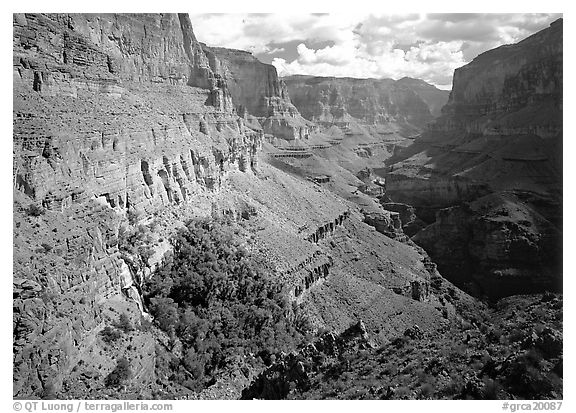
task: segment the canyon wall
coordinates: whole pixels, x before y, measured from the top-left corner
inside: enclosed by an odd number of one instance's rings
[[[440,117],[442,107],[447,103],[449,96],[449,91],[439,89],[436,87],[422,80],[408,77],[404,77],[396,81],[396,85],[412,90],[427,104],[431,114],[435,117]]]
[[[216,189],[226,171],[236,168],[247,170],[256,165],[255,155],[261,136],[248,128],[235,116],[226,85],[211,71],[206,58],[195,39],[187,16],[84,16],[79,15],[31,16],[16,17],[14,61],[15,113],[14,120],[15,186],[48,208],[65,208],[72,203],[92,198],[102,198],[114,208],[151,211],[161,205],[180,202],[202,188]],[[205,87],[188,94],[189,85]]]
[[[449,100],[442,110],[443,115],[438,119],[407,148],[388,161],[391,168],[388,189],[391,196],[408,196],[404,185],[429,185],[425,182],[458,178],[467,181],[470,185],[487,184],[494,190],[519,189],[541,193],[558,194],[561,190],[562,108],[562,20],[558,20],[548,28],[514,45],[506,45],[482,54],[467,65],[455,71],[453,87]]]
[[[392,200],[413,205],[424,220],[434,223],[412,238],[428,251],[443,273],[458,283],[476,283],[475,287],[491,297],[547,289],[560,289],[560,254],[549,251],[562,251],[562,114],[563,56],[562,19],[517,44],[503,46],[483,53],[454,73],[453,89],[440,117],[408,147],[397,153],[387,163],[386,186],[387,194]]]
[[[507,194],[492,194],[463,205],[444,209],[439,211],[435,222],[417,233],[412,239],[436,259],[441,273],[463,288],[468,288],[476,294],[486,296],[493,299],[514,294],[562,290],[562,261],[561,230],[532,208],[529,202],[513,194]]]
[[[439,105],[444,103],[448,93],[428,85],[433,91],[422,87],[418,80],[405,78],[398,81],[390,79],[363,79],[319,77],[296,75],[284,78],[292,101],[305,118],[314,121],[324,123],[343,123],[355,120],[372,125],[394,122],[422,127],[434,119],[432,111],[437,113]],[[412,85],[417,83],[418,87]]]
[[[534,134],[543,138],[553,137],[562,131],[562,88],[563,84],[562,69],[563,60],[562,19],[553,22],[550,27],[535,34],[516,44],[502,46],[481,54],[470,63],[454,71],[453,89],[448,102],[442,111],[445,116],[438,122],[435,129],[464,129],[468,132],[495,135]]]
[[[125,353],[130,358],[134,385],[144,388],[154,381],[154,356],[158,338],[148,330],[132,334],[132,343],[121,342],[111,349],[97,334],[107,325],[115,323],[121,313],[128,314],[135,326],[145,314],[139,292],[141,277],[128,254],[118,248],[128,225],[148,221],[156,214],[189,206],[176,217],[182,220],[194,215],[210,215],[214,199],[230,172],[252,174],[257,167],[257,153],[263,133],[247,128],[236,115],[226,84],[211,68],[186,15],[63,15],[14,14],[13,111],[14,256],[14,396],[23,397],[57,389],[68,394],[84,395],[104,380],[102,373],[114,368],[116,358]],[[162,258],[154,251],[166,249],[160,230],[150,239],[156,261]],[[171,221],[167,228],[175,229],[178,220]]]

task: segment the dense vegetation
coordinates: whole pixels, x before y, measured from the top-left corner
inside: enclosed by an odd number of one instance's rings
[[[174,381],[194,390],[200,390],[215,380],[225,370],[238,369],[245,372],[255,365],[264,366],[274,361],[276,354],[293,349],[302,342],[308,329],[308,323],[289,302],[283,293],[281,284],[266,273],[235,236],[232,224],[205,221],[192,221],[173,238],[174,252],[152,276],[145,286],[147,304],[158,326],[168,334],[173,347],[182,351],[164,352],[162,357],[158,357],[157,368]]]

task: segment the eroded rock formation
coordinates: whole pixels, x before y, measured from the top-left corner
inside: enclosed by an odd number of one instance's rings
[[[561,234],[559,229],[531,207],[530,203],[512,194],[487,195],[471,203],[440,210],[435,222],[419,232],[413,237],[414,241],[426,249],[437,262],[441,273],[461,286],[466,287],[478,293],[493,298],[514,294],[552,290],[557,291],[561,289]]]
[[[442,302],[429,287],[434,268],[419,249],[388,238],[366,225],[356,205],[324,189],[339,176],[320,186],[276,168],[259,156],[269,112],[258,118],[248,114],[234,101],[249,91],[230,75],[233,70],[197,42],[188,16],[164,14],[146,15],[14,14],[14,167],[13,171],[14,199],[14,372],[13,397],[111,398],[119,395],[117,389],[106,388],[106,376],[115,370],[119,358],[126,358],[133,373],[122,394],[128,398],[200,397],[156,368],[164,353],[182,356],[183,344],[151,324],[141,292],[143,282],[171,251],[170,239],[190,218],[229,218],[248,252],[258,259],[269,276],[281,278],[289,297],[313,315],[315,326],[341,331],[360,316],[380,341],[416,323],[425,331],[443,326]],[[286,119],[291,115],[282,84],[264,67],[267,78],[264,107]],[[330,136],[333,145],[344,141],[342,131]]]
[[[14,121],[15,187],[50,209],[61,209],[90,198],[101,199],[113,208],[151,212],[162,205],[184,202],[195,191],[217,189],[224,174],[231,169],[251,170],[257,166],[255,156],[262,136],[249,129],[234,115],[226,87],[211,70],[207,60],[194,36],[187,16],[136,16],[26,15],[15,18],[14,80],[16,113]],[[194,95],[187,93],[187,85],[204,86]],[[203,99],[214,106],[199,110]],[[174,93],[167,95],[164,88],[172,88]],[[109,61],[119,61],[110,67]]]
[[[115,367],[109,353],[131,351],[134,385],[145,386],[154,379],[154,350],[157,339],[150,332],[135,333],[131,347],[125,342],[112,352],[97,335],[108,324],[118,319],[120,313],[133,314],[135,323],[144,310],[137,290],[143,276],[130,271],[118,248],[120,228],[130,220],[146,220],[155,213],[186,205],[211,213],[211,194],[219,194],[223,181],[230,172],[250,173],[257,168],[257,153],[263,133],[247,128],[236,114],[225,82],[210,68],[209,61],[196,40],[187,15],[106,15],[14,14],[14,157],[15,221],[14,258],[15,291],[14,310],[14,396],[23,397],[54,389],[85,394],[104,380],[102,373]]]
[[[257,118],[263,129],[264,133],[286,140],[307,139],[314,125],[302,117],[296,108],[291,102],[285,83],[278,78],[277,72],[274,66],[260,62],[249,52],[239,50],[202,46],[208,57],[214,71],[219,74],[225,79],[233,101],[242,116],[253,116]]]
[[[410,237],[417,233],[421,229],[425,227],[425,223],[421,219],[417,217],[416,213],[415,208],[410,205],[400,203],[390,202],[381,202],[382,206],[385,210],[398,213],[402,226],[403,232]]]

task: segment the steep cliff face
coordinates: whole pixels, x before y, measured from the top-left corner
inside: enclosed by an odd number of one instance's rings
[[[258,118],[265,133],[287,140],[306,139],[310,133],[313,125],[304,119],[291,102],[285,83],[279,79],[275,67],[261,62],[250,53],[245,51],[207,46],[203,44],[203,49],[208,57],[212,68],[225,79],[231,94],[232,99],[240,114],[247,113]]]
[[[469,64],[456,70],[454,74],[453,89],[448,102],[442,112],[446,115],[436,126],[442,129],[464,129],[469,132],[497,135],[534,134],[543,138],[553,137],[562,131],[562,58],[562,20],[560,19],[544,30],[516,44],[502,46],[479,55]]]
[[[387,193],[393,200],[414,205],[425,220],[434,221],[434,211],[449,207],[439,212],[436,223],[414,237],[442,266],[443,272],[460,281],[474,279],[487,294],[494,295],[557,287],[559,256],[545,252],[545,244],[555,245],[561,251],[562,158],[562,20],[557,20],[548,28],[516,44],[503,46],[480,55],[469,64],[455,71],[453,90],[440,118],[435,122],[408,147],[389,160],[389,169],[386,177]],[[496,224],[489,212],[495,203],[504,211]],[[486,195],[496,197],[487,204],[482,201]],[[458,262],[476,263],[463,269]],[[473,208],[475,199],[484,207]],[[531,263],[529,267],[518,264],[523,260]],[[468,202],[469,206],[450,208]],[[522,217],[512,211],[525,211]]]
[[[14,78],[15,94],[14,142],[15,158],[15,186],[48,208],[63,209],[75,202],[93,198],[102,198],[114,208],[149,212],[164,204],[183,202],[199,189],[216,190],[227,170],[255,166],[255,156],[259,143],[258,134],[246,128],[234,114],[226,85],[213,73],[192,32],[187,16],[108,16],[82,15],[26,16],[15,18]],[[190,90],[188,84],[208,88]]]
[[[428,84],[434,91],[434,97],[426,98],[434,103],[431,107],[423,97],[426,92],[420,95],[424,89],[419,83],[415,88],[412,83],[417,83],[416,79],[395,81],[391,79],[378,80],[374,79],[333,78],[303,76],[297,75],[284,78],[293,102],[305,118],[318,122],[333,123],[349,122],[354,120],[373,125],[394,122],[422,127],[433,119],[432,109],[436,112],[442,97],[448,93],[439,90]]]
[[[453,90],[440,118],[410,146],[388,162],[392,167],[389,189],[391,195],[410,197],[404,186],[416,181],[430,181],[460,178],[473,184],[487,184],[494,190],[519,189],[545,193],[557,193],[561,191],[562,103],[562,21],[558,20],[546,29],[516,44],[504,46],[484,53],[465,66],[455,71]]]
[[[142,273],[119,248],[119,240],[129,221],[148,220],[154,213],[188,207],[176,216],[180,219],[197,214],[210,215],[213,201],[230,172],[253,174],[262,133],[248,129],[236,115],[225,83],[214,73],[194,36],[187,16],[167,15],[14,15],[14,137],[14,296],[14,396],[36,395],[54,389],[85,394],[104,380],[101,372],[112,369],[123,351],[130,358],[135,384],[145,386],[154,380],[154,349],[158,339],[150,332],[137,332],[111,349],[97,333],[115,322],[123,311],[137,324],[143,308],[139,292]],[[157,232],[151,241],[154,261],[162,258],[153,251],[166,249]],[[178,223],[170,222],[166,228],[173,228]]]

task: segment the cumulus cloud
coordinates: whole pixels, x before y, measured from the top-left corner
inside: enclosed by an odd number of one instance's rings
[[[547,26],[561,15],[547,14],[413,14],[395,15],[359,13],[333,14],[257,14],[190,15],[197,38],[210,45],[248,50],[261,60],[275,65],[281,75],[302,74],[325,76],[342,76],[366,78],[400,78],[406,76],[419,78],[443,88],[450,88],[454,69],[467,63],[480,53],[503,44],[516,42]]]

